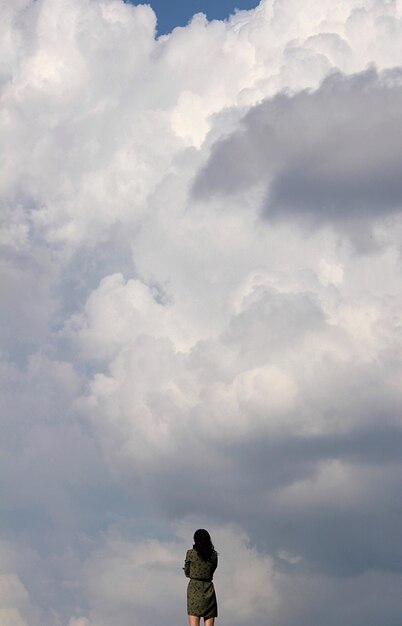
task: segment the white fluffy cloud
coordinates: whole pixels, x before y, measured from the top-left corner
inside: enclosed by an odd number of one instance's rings
[[[0,576],[0,623],[5,626],[38,626],[40,623],[40,613],[37,607],[33,606],[28,591],[19,577],[15,572],[19,557],[16,553],[15,548],[6,542],[0,542],[0,552],[2,567],[2,572]],[[26,552],[24,556],[29,556]]]
[[[139,542],[125,540],[111,532],[85,565],[83,584],[89,588],[90,608],[90,623],[102,626],[113,618],[123,625],[133,624],[151,624],[158,620],[182,620],[185,616],[185,607],[182,600],[185,595],[188,580],[184,576],[182,568],[192,529],[186,524],[175,528],[175,537],[172,541],[148,540]],[[256,618],[261,619],[274,614],[279,605],[274,593],[275,582],[272,561],[268,556],[260,555],[250,545],[249,538],[235,527],[225,526],[210,529],[222,563],[215,576],[215,584],[222,615],[232,620]],[[155,594],[160,598],[155,603]]]
[[[187,26],[155,40],[156,17],[151,7],[114,0],[20,0],[0,3],[3,162],[1,182],[1,404],[5,409],[0,473],[4,540],[15,556],[1,574],[1,622],[8,626],[90,626],[171,623],[185,614],[185,586],[180,565],[195,526],[209,526],[222,556],[217,576],[221,616],[234,624],[289,626],[308,624],[392,626],[400,619],[400,522],[394,496],[400,492],[401,426],[401,228],[400,143],[402,4],[384,0],[262,1],[254,11],[240,11],[224,22],[210,22],[200,13]],[[384,600],[373,606],[374,588],[384,591]],[[330,622],[327,608],[337,605]]]
[[[281,94],[252,109],[242,122],[243,128],[215,145],[210,159],[195,184],[195,194],[202,198],[218,193],[230,196],[244,189],[259,185],[266,189],[260,212],[267,220],[274,221],[290,219],[304,223],[310,228],[326,224],[341,230],[343,235],[349,236],[357,247],[371,247],[377,243],[371,226],[391,215],[399,214],[402,201],[402,190],[399,177],[401,159],[399,113],[401,107],[400,70],[391,70],[380,77],[373,69],[348,78],[341,74],[336,73],[325,79],[315,92],[304,91],[290,96]],[[238,167],[244,158],[248,168]]]

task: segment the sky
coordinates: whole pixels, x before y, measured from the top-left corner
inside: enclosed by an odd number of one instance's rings
[[[196,528],[208,528],[220,557],[215,580],[221,622],[239,626],[400,626],[402,567],[401,279],[402,219],[402,3],[398,0],[263,0],[255,7],[212,22],[200,11],[190,21],[171,10],[170,17],[184,26],[160,36],[152,7],[111,0],[0,0],[1,165],[0,350],[0,626],[148,626],[186,623],[186,581],[181,567]]]
[[[159,35],[170,33],[177,26],[186,26],[193,16],[198,13],[203,13],[207,16],[209,20],[225,20],[237,10],[245,10],[254,9],[258,4],[258,0],[225,0],[153,0],[148,3],[157,15],[157,31]],[[141,3],[132,0],[132,4],[137,5]]]

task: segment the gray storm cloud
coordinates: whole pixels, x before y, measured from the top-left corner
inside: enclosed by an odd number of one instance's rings
[[[315,226],[330,224],[356,236],[356,228],[366,231],[367,224],[400,211],[402,203],[401,167],[402,161],[400,113],[402,101],[401,74],[399,68],[379,75],[373,68],[357,75],[349,77],[336,73],[325,79],[316,91],[307,90],[291,95],[280,94],[251,110],[241,122],[242,128],[214,145],[209,160],[195,182],[194,194],[201,198],[220,193],[232,195],[259,183],[267,189],[261,207],[262,216],[269,220],[284,220],[293,218]]]
[[[185,581],[180,567],[195,527],[209,527],[221,557],[216,579],[221,617],[235,626],[318,626],[397,626],[401,613],[401,335],[401,121],[402,6],[378,0],[313,1],[302,6],[298,0],[262,1],[254,11],[239,11],[224,22],[208,22],[202,14],[169,35],[155,39],[156,16],[149,5],[134,6],[119,0],[21,0],[0,3],[2,178],[0,373],[2,435],[0,443],[0,626],[147,626],[185,621]]]

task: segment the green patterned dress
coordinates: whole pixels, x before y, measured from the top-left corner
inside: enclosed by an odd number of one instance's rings
[[[184,568],[185,575],[190,578],[187,590],[187,614],[194,616],[204,617],[205,619],[217,617],[217,604],[214,586],[212,581],[214,572],[217,568],[218,558],[217,553],[214,551],[211,557],[210,561],[204,561],[194,549],[187,550]]]

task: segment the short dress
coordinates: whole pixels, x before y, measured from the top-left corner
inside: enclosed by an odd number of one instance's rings
[[[187,550],[184,568],[185,575],[190,578],[187,590],[187,615],[202,617],[206,619],[217,617],[217,601],[214,586],[212,581],[214,572],[217,569],[218,559],[217,553],[214,551],[209,561],[205,561],[200,557],[195,549]]]

